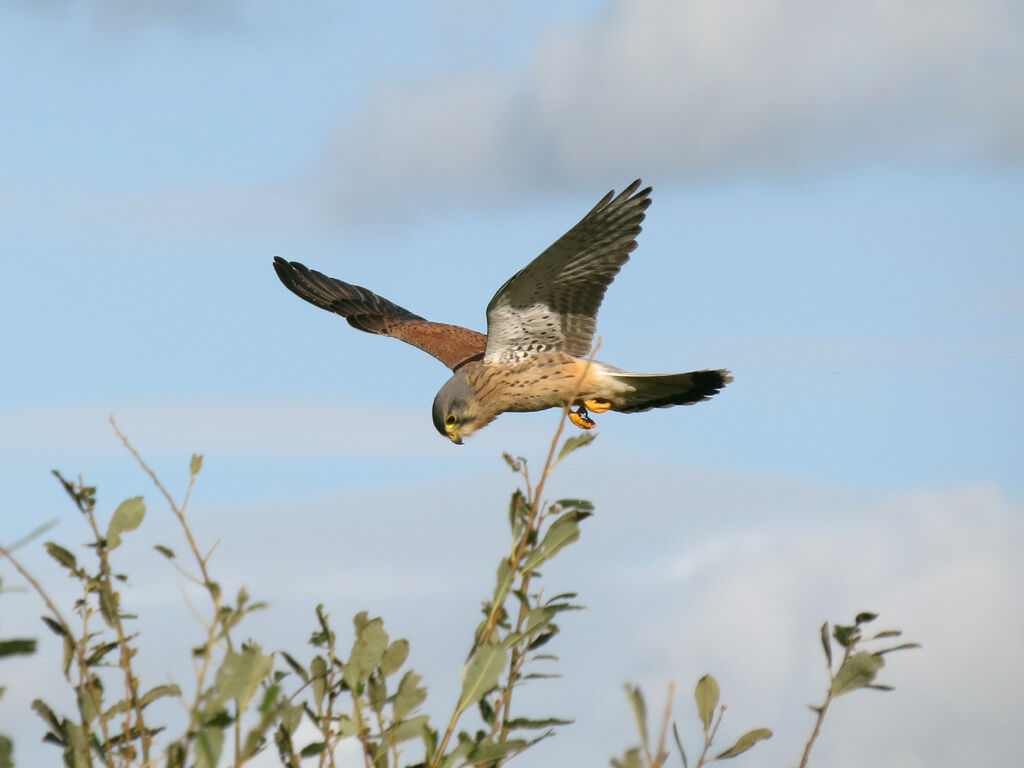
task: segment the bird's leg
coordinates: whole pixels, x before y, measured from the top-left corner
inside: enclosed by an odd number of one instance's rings
[[[602,399],[586,399],[582,401],[584,406],[590,411],[597,413],[604,413],[609,409],[611,404],[609,401]]]
[[[569,409],[569,417],[573,424],[581,429],[588,430],[596,427],[596,422],[589,418],[587,407],[579,403],[576,410]]]

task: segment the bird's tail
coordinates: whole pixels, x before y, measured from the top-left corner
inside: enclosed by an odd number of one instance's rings
[[[609,375],[617,384],[624,385],[623,391],[610,399],[612,410],[628,413],[657,408],[696,403],[705,400],[718,393],[732,378],[727,370],[703,370],[694,372],[671,374],[644,374],[619,372]]]

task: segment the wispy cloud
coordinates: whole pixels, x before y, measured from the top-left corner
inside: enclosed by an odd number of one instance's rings
[[[379,84],[353,118],[342,125],[328,148],[324,173],[346,181],[334,191],[340,207],[365,210],[384,200],[425,198],[434,186],[471,196],[502,196],[525,185],[592,186],[656,171],[661,176],[729,171],[741,167],[784,167],[863,160],[884,161],[900,155],[923,160],[1021,160],[1024,122],[1020,85],[1024,80],[1024,7],[1002,0],[915,2],[911,0],[809,4],[800,0],[717,2],[713,0],[620,0],[584,25],[553,29],[536,45],[525,70],[462,72],[433,80]]]

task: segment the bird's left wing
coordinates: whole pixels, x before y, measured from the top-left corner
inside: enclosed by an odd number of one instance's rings
[[[488,333],[484,362],[515,361],[545,351],[560,351],[579,358],[589,354],[596,325],[596,316],[606,289],[634,249],[650,199],[651,187],[641,189],[638,179],[616,196],[611,191],[578,223],[499,289],[487,307]]]
[[[290,262],[275,256],[274,268],[282,283],[296,295],[316,306],[344,317],[351,326],[363,331],[396,338],[423,350],[454,370],[468,362],[482,358],[486,342],[486,335],[458,326],[430,322],[366,289],[322,274],[297,262]]]

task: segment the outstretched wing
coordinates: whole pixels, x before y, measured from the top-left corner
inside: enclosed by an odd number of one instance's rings
[[[393,337],[413,345],[438,359],[454,371],[469,361],[482,358],[486,342],[486,335],[458,326],[431,322],[359,286],[326,276],[297,262],[290,262],[275,256],[274,268],[282,283],[296,295],[316,306],[344,317],[351,326],[363,331]]]
[[[596,316],[607,287],[636,247],[636,239],[650,201],[651,187],[637,191],[641,182],[636,180],[617,196],[611,191],[577,224],[499,289],[487,307],[488,332],[485,362],[520,360],[542,351],[559,351],[581,358],[589,353],[596,326]]]

